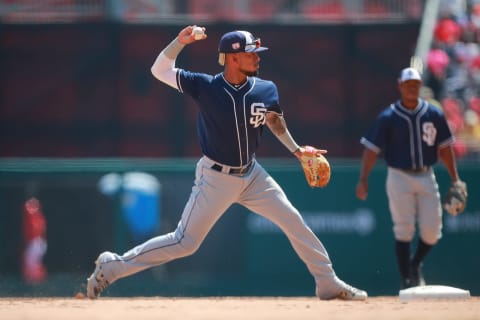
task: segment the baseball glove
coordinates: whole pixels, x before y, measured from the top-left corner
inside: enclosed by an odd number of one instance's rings
[[[447,211],[450,215],[455,216],[459,214],[464,211],[465,207],[466,207],[467,197],[468,196],[466,183],[462,181],[455,181],[451,186],[445,195],[442,201],[443,208]]]
[[[330,179],[331,173],[331,169],[328,160],[315,148],[311,146],[304,146],[304,151],[299,158],[300,162],[306,178],[307,182],[310,187],[325,187],[328,183]]]

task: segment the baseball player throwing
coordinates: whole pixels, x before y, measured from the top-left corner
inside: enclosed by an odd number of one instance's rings
[[[260,40],[247,31],[235,31],[224,34],[219,43],[219,64],[225,67],[223,72],[212,76],[176,68],[175,62],[178,55],[186,45],[206,38],[206,34],[199,36],[198,28],[193,32],[195,26],[186,26],[178,35],[158,56],[151,69],[154,76],[159,80],[194,99],[198,107],[198,134],[203,155],[197,163],[194,185],[175,232],[153,238],[121,255],[109,252],[101,253],[96,261],[96,268],[87,281],[87,294],[89,298],[96,299],[106,287],[119,279],[194,253],[215,223],[232,204],[238,203],[273,222],[285,233],[294,249],[313,276],[316,283],[316,294],[321,299],[365,300],[368,293],[350,286],[337,277],[325,248],[303,220],[297,209],[293,207],[281,188],[256,160],[255,155],[265,123],[273,133],[291,152],[299,158],[306,149],[297,145],[287,129],[279,103],[279,97],[275,83],[257,78],[260,58],[257,53],[268,49],[261,46]]]
[[[432,166],[436,163],[438,156],[444,162],[453,183],[460,182],[453,151],[451,146],[454,140],[442,111],[419,97],[422,81],[419,72],[412,68],[406,68],[401,71],[398,83],[401,98],[380,113],[367,135],[361,138],[361,142],[365,147],[363,155],[360,176],[356,189],[356,196],[363,201],[367,198],[368,190],[367,179],[376,161],[378,154],[382,152],[388,167],[386,186],[395,239],[395,249],[401,280],[401,289],[425,284],[421,269],[422,263],[429,252],[441,237],[442,219],[442,210],[438,186]],[[410,259],[410,245],[415,233],[417,222],[419,230],[419,241],[412,259]]]

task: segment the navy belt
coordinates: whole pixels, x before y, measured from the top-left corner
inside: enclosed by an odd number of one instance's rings
[[[229,174],[236,175],[243,174],[247,173],[252,166],[253,162],[252,160],[250,163],[243,167],[239,168],[230,168],[227,173]],[[224,172],[223,167],[222,165],[216,163],[212,165],[211,168],[212,169],[219,172]]]

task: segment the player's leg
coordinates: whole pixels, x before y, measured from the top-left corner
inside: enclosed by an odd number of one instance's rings
[[[317,285],[317,294],[321,299],[341,298],[362,300],[366,298],[367,294],[346,284],[336,276],[327,252],[322,243],[305,223],[302,217],[296,208],[294,208],[279,185],[274,180],[259,164],[256,164],[250,178],[255,181],[242,193],[239,203],[243,205],[252,211],[268,219],[278,226],[285,234],[296,252],[314,277]],[[338,296],[344,294],[346,296]]]
[[[424,285],[425,283],[422,272],[422,266],[424,260],[431,250],[441,237],[442,223],[441,214],[442,216],[442,211],[438,187],[433,170],[427,174],[423,175],[418,179],[418,183],[421,184],[418,196],[419,205],[418,208],[419,241],[414,255],[411,262],[412,278],[413,285]]]
[[[401,288],[406,288],[411,286],[410,271],[410,245],[415,233],[416,205],[416,198],[412,186],[413,178],[408,174],[396,169],[389,168],[386,181],[386,188],[389,204],[389,208],[393,224],[393,229],[395,240],[395,252],[399,271],[401,279]]]
[[[219,218],[237,198],[241,190],[241,185],[233,183],[233,177],[212,170],[202,159],[197,163],[195,183],[178,225],[174,232],[152,238],[121,255],[109,252],[102,253],[97,260],[97,266],[92,276],[88,279],[87,290],[89,297],[94,298],[108,285],[119,279],[141,271],[193,253],[197,250],[211,228]],[[98,273],[102,278],[97,280]],[[99,293],[95,292],[97,285]]]

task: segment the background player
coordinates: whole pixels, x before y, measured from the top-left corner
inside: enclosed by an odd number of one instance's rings
[[[178,35],[159,55],[152,67],[152,74],[161,81],[194,99],[199,109],[198,132],[203,157],[197,162],[194,186],[177,227],[174,232],[153,238],[121,255],[109,252],[101,253],[96,262],[96,268],[87,281],[87,293],[90,298],[96,298],[108,285],[121,278],[194,253],[215,223],[233,203],[239,203],[250,210],[271,220],[284,232],[295,250],[315,279],[317,296],[322,299],[332,299],[363,300],[367,298],[367,293],[347,285],[336,276],[325,248],[303,220],[297,209],[293,207],[280,187],[255,159],[255,151],[259,144],[265,123],[278,139],[293,153],[298,157],[306,150],[296,144],[287,129],[280,106],[277,89],[273,82],[263,80],[257,77],[260,59],[257,53],[268,49],[261,46],[260,41],[244,30],[226,33],[221,39],[219,45],[219,63],[224,66],[224,72],[213,76],[175,68],[176,57],[185,46],[197,40],[192,33],[194,26],[186,26]]]
[[[401,98],[380,113],[367,135],[360,140],[365,147],[362,159],[360,176],[356,189],[356,196],[363,201],[367,198],[368,190],[367,179],[377,159],[377,155],[382,152],[388,167],[386,186],[395,239],[395,250],[401,278],[401,287],[405,288],[425,284],[421,270],[423,260],[441,237],[442,219],[442,211],[438,186],[432,166],[437,162],[439,156],[446,167],[453,183],[460,180],[452,147],[454,140],[442,111],[419,97],[422,81],[419,72],[412,68],[405,68],[401,72],[398,84]],[[410,245],[415,233],[416,222],[419,229],[419,239],[414,256],[410,260]]]

